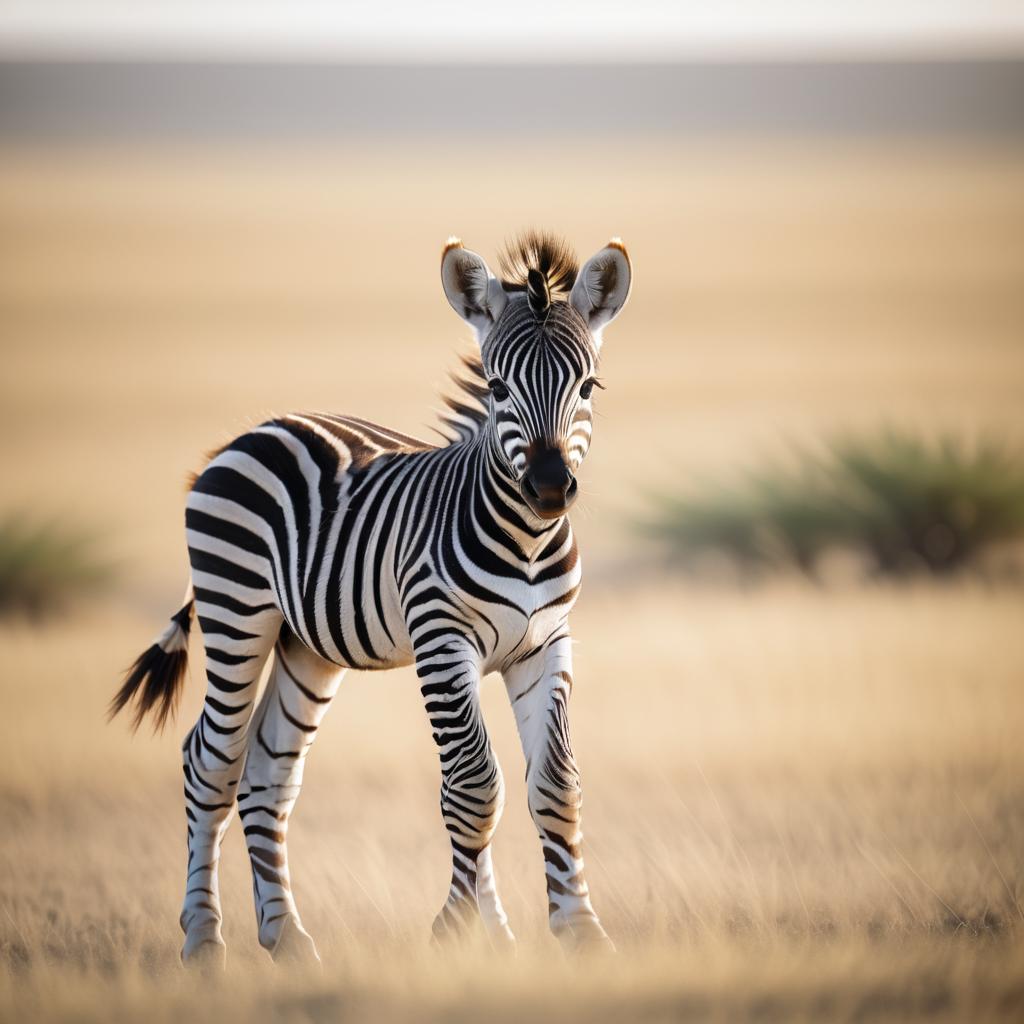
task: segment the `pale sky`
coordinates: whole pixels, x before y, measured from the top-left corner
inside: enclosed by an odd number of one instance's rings
[[[506,3],[399,0],[318,0],[0,0],[0,55],[9,57],[108,58],[311,59],[381,61],[547,61],[970,56],[1016,56],[1024,54],[1024,0],[631,0],[510,0]]]

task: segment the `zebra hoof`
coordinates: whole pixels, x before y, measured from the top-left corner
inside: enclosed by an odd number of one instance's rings
[[[612,940],[606,934],[599,936],[590,936],[577,938],[568,944],[567,953],[573,958],[587,959],[594,958],[602,958],[617,955],[617,949]]]
[[[181,953],[182,965],[189,970],[194,970],[201,973],[210,973],[214,974],[222,972],[226,966],[226,945],[219,936],[212,936],[208,933],[187,937]]]
[[[513,957],[517,956],[517,940],[507,925],[502,928],[498,928],[488,931],[487,936],[491,949],[500,956]]]
[[[314,942],[310,935],[293,918],[287,917],[284,922],[276,942],[269,953],[275,963],[291,967],[298,966],[321,966],[321,961]]]
[[[571,925],[567,925],[557,930],[555,934],[567,956],[571,958],[599,958],[616,954],[616,947],[602,927],[595,921]]]

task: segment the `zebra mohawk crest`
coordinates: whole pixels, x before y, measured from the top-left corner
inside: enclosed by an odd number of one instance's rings
[[[580,269],[574,253],[565,241],[551,234],[532,231],[520,235],[509,243],[499,255],[499,266],[505,291],[525,291],[530,307],[536,315],[541,316],[547,311],[554,300],[568,297]]]

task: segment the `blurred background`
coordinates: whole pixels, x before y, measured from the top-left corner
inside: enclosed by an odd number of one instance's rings
[[[624,956],[600,977],[560,974],[551,989],[588,1020],[642,1004],[653,1017],[749,1016],[985,1019],[1024,1013],[1021,558],[1024,500],[1024,14],[1015,2],[757,3],[371,4],[8,0],[0,11],[0,641],[3,836],[0,840],[0,1015],[44,1017],[227,1013],[227,1004],[198,1002],[173,971],[184,849],[177,747],[203,699],[198,648],[181,720],[156,741],[104,723],[104,707],[122,672],[176,606],[188,572],[181,524],[185,479],[209,450],[278,411],[320,409],[356,414],[429,439],[446,376],[469,341],[439,289],[439,250],[451,233],[493,262],[504,239],[529,226],[563,233],[584,259],[616,234],[628,244],[636,273],[630,306],[606,336],[596,434],[574,520],[587,569],[573,628],[579,644],[573,728],[585,778],[591,889]],[[297,896],[330,970],[299,990],[267,977],[230,1010],[335,1019],[345,1009],[456,1015],[467,1007],[466,974],[439,975],[422,947],[447,886],[447,845],[436,809],[436,761],[411,672],[348,678],[315,751],[291,840]],[[495,857],[524,955],[487,976],[498,1013],[539,1006],[550,977],[540,858],[525,809],[515,732],[499,680],[487,680],[485,700],[510,792]],[[240,836],[231,834],[224,862],[227,941],[240,966],[258,964]]]

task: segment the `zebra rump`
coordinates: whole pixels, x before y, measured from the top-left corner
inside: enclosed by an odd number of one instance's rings
[[[110,703],[108,718],[112,719],[134,699],[135,705],[132,723],[133,732],[137,730],[147,715],[153,713],[155,731],[161,731],[169,719],[174,717],[180,697],[188,659],[188,640],[192,622],[194,601],[190,599],[171,619],[168,629],[145,651],[140,655],[129,669],[124,682]]]

